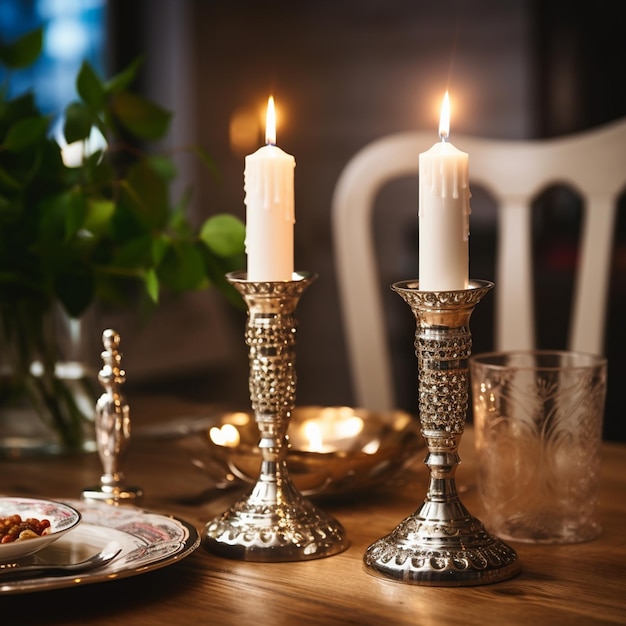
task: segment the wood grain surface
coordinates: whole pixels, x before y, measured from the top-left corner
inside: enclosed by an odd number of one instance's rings
[[[626,624],[626,445],[604,443],[600,515],[603,531],[602,537],[589,543],[561,546],[514,544],[522,563],[523,573],[512,580],[480,587],[443,588],[414,586],[384,580],[368,574],[361,563],[366,546],[386,533],[421,504],[425,494],[427,474],[421,462],[424,451],[418,451],[413,469],[392,484],[348,497],[317,501],[319,505],[342,522],[352,542],[348,550],[336,556],[308,562],[271,564],[240,562],[213,556],[202,547],[185,559],[162,569],[129,578],[68,588],[0,597],[2,624],[41,624],[129,626],[241,625],[245,624],[304,625],[314,624],[403,625],[499,624],[518,625]],[[238,490],[214,491],[205,503],[194,500],[213,485],[210,479],[192,464],[189,448],[172,438],[146,439],[138,436],[132,440],[124,467],[129,483],[145,488],[143,508],[177,515],[193,523],[201,531],[207,521],[224,510],[239,496]],[[6,495],[40,496],[59,499],[79,497],[82,488],[97,484],[102,469],[96,453],[70,457],[4,460],[0,462],[0,492]],[[472,431],[467,429],[460,448],[462,463],[457,472],[457,483],[465,506],[480,519],[481,513],[475,488]],[[133,412],[137,427],[179,414],[200,416],[206,409],[154,398]]]

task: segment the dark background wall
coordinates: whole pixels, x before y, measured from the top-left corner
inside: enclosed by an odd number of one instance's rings
[[[622,68],[625,50],[623,3],[601,0],[593,3],[531,0],[442,0],[436,3],[417,0],[357,0],[305,2],[235,0],[227,2],[154,0],[129,3],[119,0],[111,2],[112,64],[118,67],[138,53],[147,52],[143,86],[176,113],[174,140],[200,143],[212,154],[220,172],[219,181],[203,175],[195,163],[183,163],[183,172],[196,186],[194,210],[199,218],[226,210],[243,218],[243,158],[262,144],[262,114],[268,94],[274,93],[279,111],[278,144],[296,157],[296,267],[318,272],[319,278],[298,307],[298,403],[303,404],[349,404],[353,402],[339,312],[330,226],[330,205],[333,188],[348,159],[371,140],[395,131],[432,128],[435,142],[440,98],[447,87],[455,104],[452,132],[504,138],[551,137],[600,125],[626,115],[626,76]],[[205,295],[210,312],[194,326],[168,323],[162,334],[173,336],[169,343],[188,345],[190,367],[161,372],[169,387],[203,401],[247,401],[247,353],[242,338],[244,318],[213,295]],[[376,208],[376,237],[383,270],[381,278],[394,346],[394,366],[402,406],[416,411],[415,360],[412,347],[413,322],[407,307],[387,288],[391,282],[417,276],[417,181],[405,180],[384,189]],[[568,190],[555,189],[538,199],[536,210],[537,251],[543,270],[537,298],[540,342],[543,347],[563,347],[581,206]],[[622,322],[626,301],[624,218],[617,228],[607,349],[610,361],[609,406],[605,436],[625,439],[618,399],[625,341]],[[493,278],[494,210],[489,198],[473,188],[470,267],[473,278]],[[475,353],[492,348],[491,301],[478,308],[473,318]],[[248,113],[256,121],[244,147],[232,145],[231,124]],[[212,336],[193,342],[194,333],[205,336],[209,318]]]

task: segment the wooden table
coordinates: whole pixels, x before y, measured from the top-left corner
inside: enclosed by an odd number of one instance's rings
[[[626,624],[626,445],[606,443],[604,449],[600,515],[604,531],[601,538],[590,543],[564,546],[514,544],[522,563],[523,573],[513,580],[480,587],[445,588],[413,586],[383,580],[367,573],[362,564],[362,556],[369,543],[385,534],[422,503],[426,487],[426,471],[419,460],[409,486],[394,485],[348,499],[320,502],[321,506],[344,524],[352,543],[347,551],[333,557],[308,562],[267,564],[232,561],[212,555],[202,547],[182,561],[159,570],[120,580],[0,598],[1,623],[127,626],[176,626],[210,624],[317,624],[402,625],[497,624],[516,625]],[[188,500],[210,486],[210,481],[193,466],[185,449],[172,440],[134,438],[124,467],[129,481],[145,488],[144,508],[177,515],[195,524],[200,531],[207,521],[227,508],[239,493],[221,492],[203,504],[190,504]],[[89,454],[76,457],[26,459],[0,462],[0,492],[9,495],[34,495],[57,498],[77,498],[83,488],[97,483],[101,470],[97,455]],[[472,432],[468,427],[461,444],[462,463],[457,474],[457,484],[468,509],[481,518],[474,480]],[[171,414],[171,408],[160,400],[133,414],[152,421]]]

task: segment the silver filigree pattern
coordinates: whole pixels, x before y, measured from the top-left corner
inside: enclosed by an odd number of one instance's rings
[[[212,538],[214,552],[230,556],[233,550],[249,551],[247,560],[286,560],[272,558],[279,554],[293,550],[293,546],[297,546],[297,551],[309,558],[316,558],[336,553],[336,545],[345,543],[345,537],[342,528],[309,501],[301,497],[296,493],[291,493],[291,505],[284,504],[279,507],[274,503],[256,503],[247,499],[240,500],[223,516],[213,520],[207,525],[206,534]]]
[[[405,281],[391,286],[410,306],[416,320],[415,346],[419,373],[419,403],[421,430],[429,450],[425,463],[431,472],[426,498],[421,508],[403,521],[390,533],[370,545],[364,556],[364,562],[373,573],[411,584],[453,586],[486,584],[509,578],[520,572],[516,552],[498,538],[490,534],[479,520],[471,515],[460,501],[455,484],[455,474],[459,459],[457,451],[464,427],[468,405],[469,376],[468,365],[472,344],[468,321],[475,306],[494,285],[486,281],[471,281],[467,290],[444,292],[420,292],[418,281]]]
[[[228,279],[242,295],[248,307],[248,316],[245,337],[249,350],[250,371],[249,380],[250,399],[258,428],[262,460],[258,480],[251,491],[221,515],[209,522],[205,529],[205,543],[209,550],[227,557],[253,561],[292,561],[313,559],[332,555],[344,550],[349,545],[342,525],[304,498],[291,483],[287,466],[287,428],[295,405],[296,389],[296,372],[295,368],[297,323],[294,314],[299,298],[316,276],[305,273],[295,273],[292,281],[276,282],[248,282],[243,272],[226,275]]]
[[[414,313],[418,312],[421,317],[430,309],[438,311],[452,310],[457,311],[468,308],[473,309],[493,287],[493,282],[478,280],[471,280],[468,284],[468,289],[452,291],[419,291],[419,281],[413,280],[394,283],[392,287],[409,305]]]

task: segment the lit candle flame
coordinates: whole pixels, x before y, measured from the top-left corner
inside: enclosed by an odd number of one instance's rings
[[[271,145],[276,145],[276,118],[274,100],[273,96],[269,96],[266,114],[266,144]]]
[[[439,135],[442,141],[446,141],[448,139],[450,131],[450,107],[449,96],[448,91],[446,91],[442,103],[441,108],[439,128]]]

